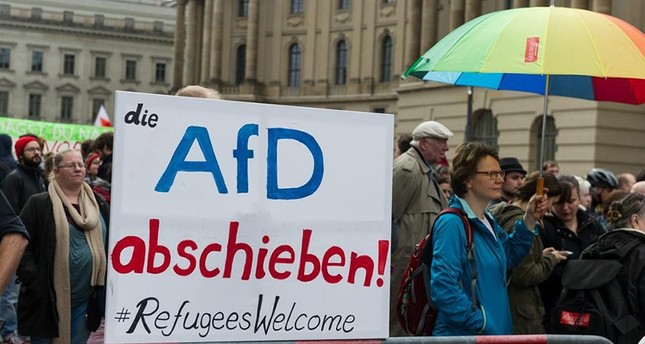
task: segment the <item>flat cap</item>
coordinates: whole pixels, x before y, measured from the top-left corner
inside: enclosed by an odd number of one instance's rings
[[[427,137],[442,139],[448,139],[453,136],[453,133],[446,127],[442,124],[436,121],[425,121],[417,126],[412,132],[412,136],[413,140],[412,143],[417,144],[419,139]]]

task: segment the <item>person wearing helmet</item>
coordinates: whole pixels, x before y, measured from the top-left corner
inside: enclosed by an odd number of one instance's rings
[[[588,173],[586,177],[591,185],[590,192],[592,196],[592,203],[588,210],[591,215],[602,225],[605,230],[610,230],[610,224],[606,219],[603,212],[603,205],[613,190],[617,189],[619,185],[616,177],[611,171],[601,168],[593,168]]]

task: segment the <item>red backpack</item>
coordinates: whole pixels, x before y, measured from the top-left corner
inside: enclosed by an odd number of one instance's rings
[[[431,336],[434,328],[437,316],[437,311],[432,304],[430,290],[430,269],[433,257],[432,240],[433,228],[420,243],[416,245],[407,267],[403,274],[398,295],[396,310],[399,322],[403,329],[409,334],[415,336]],[[466,215],[462,210],[450,207],[442,210],[435,221],[444,214],[450,213],[458,215],[462,221],[467,241],[466,248],[467,254],[473,273],[473,278],[471,282],[471,293],[474,307],[476,307],[475,287],[477,280],[477,272],[474,257],[474,234]]]

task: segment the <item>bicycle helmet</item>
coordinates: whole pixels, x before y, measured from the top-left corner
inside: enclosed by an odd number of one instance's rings
[[[605,187],[614,189],[618,189],[618,183],[617,179],[614,174],[610,171],[606,169],[600,168],[593,168],[587,174],[586,178],[592,186],[597,187]]]

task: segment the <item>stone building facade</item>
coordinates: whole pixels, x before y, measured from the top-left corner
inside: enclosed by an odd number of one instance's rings
[[[514,92],[503,92],[475,88],[469,96],[468,89],[412,80],[400,81],[399,76],[414,60],[450,31],[467,21],[482,14],[514,7],[549,6],[549,0],[218,0],[177,0],[173,88],[188,84],[203,84],[217,88],[229,99],[352,110],[393,113],[396,117],[396,133],[410,132],[420,121],[433,119],[443,122],[457,135],[450,142],[452,148],[465,139],[469,97],[472,104],[474,138],[498,146],[501,156],[515,156],[532,171],[537,168],[543,108],[543,96]],[[637,172],[645,167],[645,114],[642,106],[595,102],[557,97],[550,97],[545,144],[545,159],[559,160],[562,171],[583,174],[594,166],[609,168],[616,172]],[[645,26],[645,4],[639,0],[557,0],[555,5],[587,9],[616,16],[643,30]],[[360,138],[342,138],[354,142]]]
[[[172,74],[175,9],[161,6],[157,3],[128,0],[17,0],[0,2],[0,115],[17,118],[87,124],[93,122],[100,105],[104,105],[110,115],[114,108],[114,90],[125,90],[165,94],[171,86]]]

